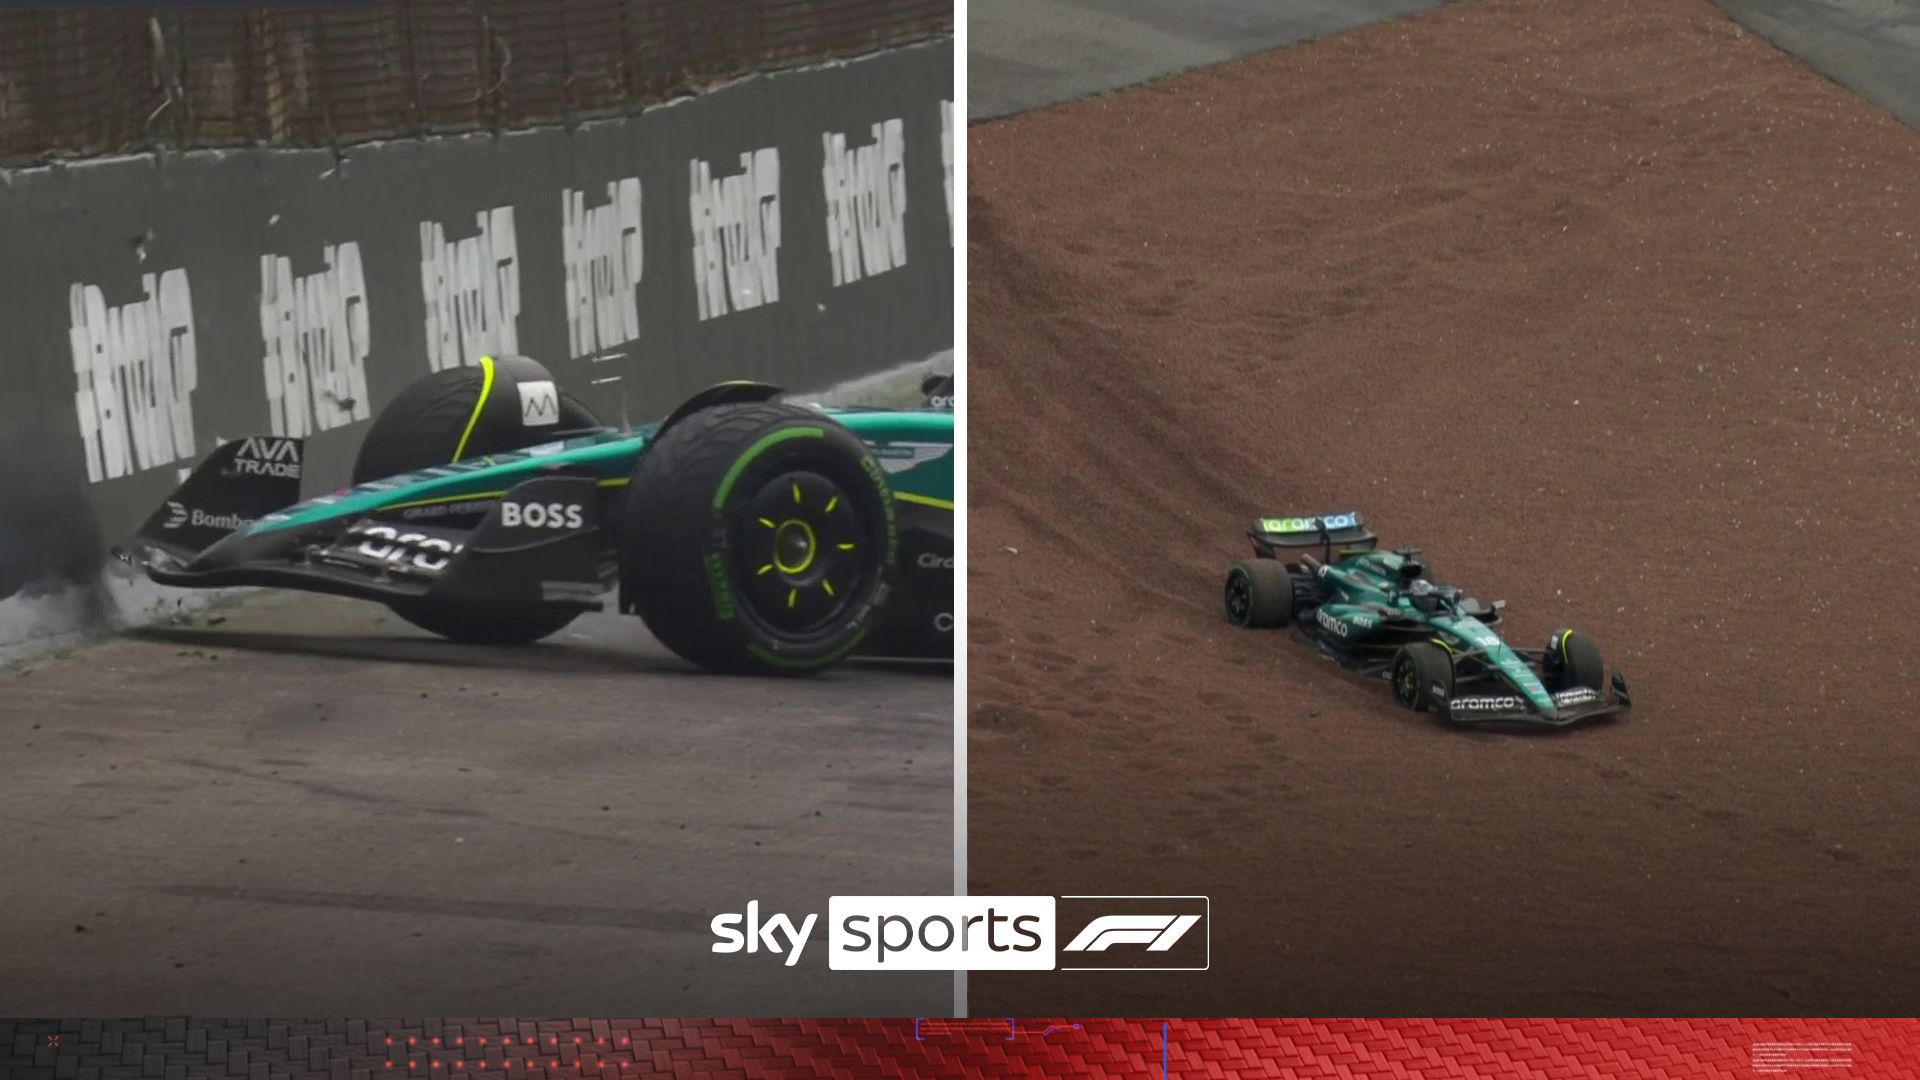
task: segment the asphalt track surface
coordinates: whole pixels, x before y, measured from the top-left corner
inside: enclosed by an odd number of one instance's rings
[[[855,663],[810,680],[708,677],[664,651],[634,618],[591,615],[546,644],[523,649],[482,649],[434,640],[367,603],[266,592],[177,626],[134,633],[0,675],[0,1015],[363,1015],[400,1001],[428,1015],[938,1015],[953,1008],[949,973],[835,975],[826,966],[821,930],[796,968],[766,954],[712,955],[709,919],[758,898],[767,911],[822,912],[830,894],[949,893],[952,873],[952,684],[949,665]]]
[[[1211,894],[1213,970],[1191,975],[972,974],[969,1006],[980,1015],[1912,1015],[1920,982],[1920,925],[1911,906],[1920,854],[1920,698],[1913,617],[1920,595],[1907,540],[1920,532],[1920,240],[1920,136],[1697,0],[1470,0],[1346,34],[969,129],[970,888],[976,893]],[[1455,732],[1392,706],[1383,685],[1347,676],[1277,634],[1233,630],[1220,618],[1219,583],[1256,515],[1363,510],[1390,546],[1422,545],[1438,577],[1509,602],[1509,635],[1531,645],[1560,625],[1585,628],[1632,678],[1640,707],[1627,721],[1548,738]]]
[[[1437,0],[1157,0],[970,0],[968,11],[968,119],[988,119],[1124,87],[1171,72],[1208,65],[1435,6]]]
[[[1748,28],[1916,128],[1920,128],[1920,6],[1909,0],[1717,0],[1718,4]]]

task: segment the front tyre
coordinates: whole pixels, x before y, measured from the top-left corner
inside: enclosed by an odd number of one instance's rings
[[[1228,621],[1236,626],[1251,629],[1283,627],[1291,622],[1295,608],[1295,589],[1291,574],[1285,565],[1270,559],[1253,559],[1236,563],[1229,570],[1224,589],[1225,614]]]
[[[1596,642],[1587,634],[1569,629],[1560,629],[1550,636],[1542,663],[1543,680],[1551,692],[1584,687],[1600,692],[1606,685],[1604,660]]]
[[[894,580],[899,546],[893,500],[883,472],[856,435],[814,410],[779,402],[714,405],[673,424],[642,453],[630,480],[621,555],[623,609],[640,615],[659,641],[694,663],[715,671],[803,675],[830,667],[851,654],[870,630]]]
[[[355,485],[446,464],[521,449],[552,440],[555,432],[584,430],[601,426],[591,410],[569,394],[558,392],[559,420],[545,427],[524,427],[517,423],[518,397],[504,378],[495,379],[487,366],[454,368],[423,376],[407,387],[374,418],[357,454],[351,478]],[[503,421],[495,413],[510,413]]]
[[[1444,649],[1426,642],[1416,642],[1399,649],[1390,676],[1395,699],[1402,707],[1422,712],[1444,712],[1454,691],[1453,662]]]
[[[577,431],[600,426],[590,409],[569,395],[560,391],[558,423],[542,427],[525,427],[518,423],[518,397],[513,386],[495,372],[496,361],[489,356],[478,366],[453,368],[423,376],[407,387],[376,416],[358,451],[351,475],[355,485],[468,459],[526,448],[552,439],[554,431]],[[415,600],[390,602],[387,606],[402,619],[429,632],[459,643],[486,645],[523,645],[538,641],[571,624],[579,612],[536,610],[509,612],[473,606]],[[544,370],[519,357],[510,362],[527,375],[545,375]]]

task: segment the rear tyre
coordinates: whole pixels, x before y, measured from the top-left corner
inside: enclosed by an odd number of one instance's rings
[[[1551,692],[1583,687],[1599,691],[1605,688],[1605,668],[1602,655],[1595,641],[1583,632],[1562,628],[1550,636],[1542,663],[1543,680]]]
[[[553,430],[577,430],[600,426],[586,406],[562,391],[559,427],[523,430],[516,437],[491,427],[472,427],[486,379],[480,367],[460,367],[430,374],[414,382],[378,414],[362,443],[352,471],[352,483],[359,484],[469,458],[527,448],[551,439]],[[543,639],[570,624],[578,613],[535,610],[519,613],[427,602],[397,602],[387,605],[395,614],[417,627],[456,642],[487,645],[522,645]]]
[[[1453,693],[1453,668],[1451,658],[1441,647],[1425,642],[1415,642],[1398,650],[1391,672],[1391,681],[1395,700],[1403,707],[1422,712],[1444,710]]]
[[[640,615],[657,638],[681,656],[712,671],[803,675],[826,669],[851,654],[870,630],[895,580],[899,541],[893,499],[884,474],[859,438],[817,411],[783,403],[759,402],[712,406],[674,423],[642,453],[630,480],[622,539],[622,608]]]
[[[1228,621],[1234,625],[1249,629],[1284,627],[1291,622],[1295,608],[1295,589],[1291,574],[1283,563],[1269,559],[1254,559],[1235,563],[1228,572],[1224,590],[1225,613]]]

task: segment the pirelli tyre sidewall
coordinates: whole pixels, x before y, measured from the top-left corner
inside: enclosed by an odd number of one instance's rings
[[[621,559],[623,609],[641,615],[657,638],[687,659],[716,671],[801,675],[822,670],[853,654],[872,629],[895,581],[900,543],[893,499],[883,471],[859,438],[824,414],[782,402],[715,405],[675,423],[641,454],[631,478],[624,513]]]

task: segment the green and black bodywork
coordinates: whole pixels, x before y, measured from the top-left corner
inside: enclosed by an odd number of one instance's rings
[[[1624,675],[1616,668],[1609,677],[1596,644],[1585,634],[1567,628],[1553,632],[1544,649],[1530,650],[1510,646],[1498,631],[1504,601],[1482,602],[1456,587],[1431,582],[1417,548],[1383,552],[1356,512],[1313,517],[1262,518],[1248,532],[1255,558],[1235,564],[1228,572],[1224,593],[1227,620],[1245,628],[1292,626],[1321,653],[1352,671],[1389,678],[1396,701],[1411,709],[1434,712],[1453,723],[1563,727],[1626,713],[1632,704]],[[1283,561],[1283,553],[1296,554],[1296,561]]]
[[[908,410],[808,407],[779,401],[780,389],[755,382],[724,383],[700,392],[661,421],[624,431],[603,426],[540,365],[524,357],[485,357],[476,365],[425,376],[381,411],[361,444],[350,487],[300,501],[304,446],[301,439],[258,435],[224,444],[207,459],[140,529],[127,557],[157,582],[178,586],[279,586],[380,601],[411,622],[457,641],[518,645],[551,635],[583,612],[598,610],[617,581],[620,611],[641,615],[660,641],[697,664],[716,670],[785,673],[814,672],[855,654],[951,658],[953,646],[953,414],[928,384],[929,405]]]

